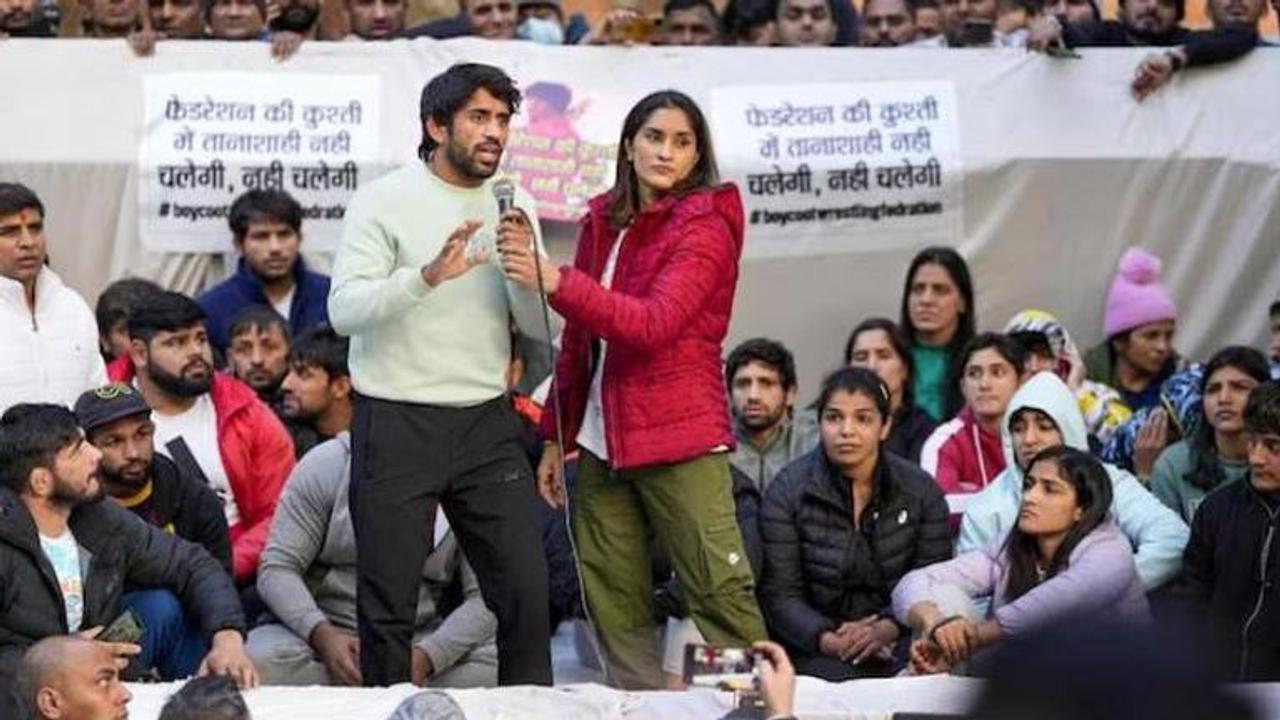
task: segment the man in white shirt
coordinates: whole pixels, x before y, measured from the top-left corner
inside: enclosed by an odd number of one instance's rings
[[[277,501],[294,463],[294,446],[281,422],[247,385],[229,376],[214,372],[204,313],[194,301],[178,293],[162,291],[131,312],[129,323],[131,342],[130,354],[111,365],[112,381],[135,384],[153,411],[156,450],[170,457],[187,475],[204,479],[222,500],[231,537],[233,572],[238,585],[250,586]]]
[[[83,391],[104,384],[107,376],[97,346],[97,330],[93,314],[83,299],[46,266],[45,210],[39,198],[27,187],[18,183],[0,183],[0,412],[13,405],[25,402],[51,402],[70,406]]]

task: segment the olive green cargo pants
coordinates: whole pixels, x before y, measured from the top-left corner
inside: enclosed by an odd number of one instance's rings
[[[767,637],[754,589],[755,583],[736,518],[727,453],[710,454],[682,463],[615,472],[591,453],[582,451],[571,501],[572,524],[584,592],[590,615],[603,646],[610,682],[626,689],[663,688],[659,631],[654,616],[649,538],[655,536],[679,579],[690,615],[709,644],[740,647]]]

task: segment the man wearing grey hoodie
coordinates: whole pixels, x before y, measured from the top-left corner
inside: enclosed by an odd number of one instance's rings
[[[292,685],[361,684],[358,638],[356,634],[356,545],[348,500],[351,456],[349,433],[344,432],[311,450],[296,466],[280,498],[269,537],[260,562],[257,585],[260,595],[280,621],[252,630],[246,648],[266,684]],[[497,685],[496,619],[484,604],[477,581],[444,517],[436,517],[432,549],[421,572],[413,646],[411,679],[415,684],[436,687],[484,687]]]

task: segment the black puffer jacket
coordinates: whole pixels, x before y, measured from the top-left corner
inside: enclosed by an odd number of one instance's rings
[[[923,445],[939,424],[927,413],[914,405],[905,405],[893,419],[889,435],[881,448],[919,465]]]
[[[1223,679],[1250,682],[1280,682],[1280,497],[1261,495],[1247,477],[1219,488],[1205,497],[1194,517],[1190,539],[1184,551],[1183,574],[1177,592],[1189,602],[1194,626],[1208,625],[1216,666]]]
[[[109,500],[79,506],[70,516],[70,528],[82,552],[84,606],[82,628],[107,625],[117,616],[123,587],[157,587],[169,589],[179,598],[190,620],[197,623],[207,638],[222,629],[246,630],[243,613],[231,578],[204,548],[151,526]],[[33,518],[23,502],[8,488],[0,488],[0,717],[12,717],[3,713],[17,663],[25,649],[46,636],[68,634],[68,629],[63,600],[53,568],[42,551]]]
[[[819,636],[845,622],[878,613],[890,618],[890,595],[897,582],[907,571],[951,558],[952,551],[945,498],[932,479],[918,467],[890,453],[882,452],[876,469],[874,495],[863,512],[859,531],[853,526],[851,485],[828,462],[821,445],[784,468],[767,489],[761,512],[761,529],[765,551],[764,604],[772,634],[793,650],[810,656],[818,653]]]

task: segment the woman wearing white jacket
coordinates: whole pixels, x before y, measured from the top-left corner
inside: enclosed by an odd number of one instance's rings
[[[981,550],[1002,539],[1016,523],[1022,493],[1024,468],[1029,460],[1044,449],[1063,444],[1085,451],[1089,450],[1085,425],[1074,395],[1060,378],[1048,371],[1037,374],[1023,384],[1011,401],[1001,428],[1002,438],[1008,465],[996,480],[969,501],[962,521],[956,554]],[[1151,494],[1129,473],[1113,465],[1104,464],[1113,486],[1113,514],[1115,522],[1136,550],[1134,559],[1144,588],[1149,591],[1161,586],[1179,573],[1183,550],[1189,538],[1189,528],[1180,518]]]

